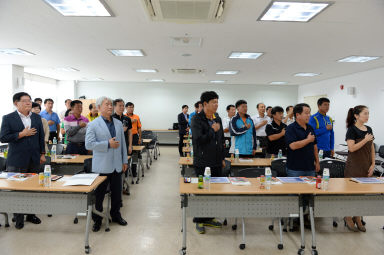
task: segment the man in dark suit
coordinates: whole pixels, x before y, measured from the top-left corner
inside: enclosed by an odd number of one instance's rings
[[[31,112],[32,106],[32,101],[30,95],[24,92],[18,92],[13,97],[13,102],[17,109],[17,110],[7,115],[3,116],[0,133],[0,141],[3,143],[8,143],[9,149],[6,163],[7,165],[7,171],[12,172],[30,173],[38,171],[40,164],[45,163],[45,154],[44,133],[42,121],[40,116]],[[15,214],[16,224],[16,228],[20,229],[24,227],[24,214]],[[26,220],[35,224],[40,224],[41,222],[39,218],[34,215],[28,214]]]
[[[189,123],[188,125],[189,120],[188,109],[188,105],[183,105],[182,108],[182,114],[181,112],[178,116],[179,135],[179,153],[181,158],[183,156],[183,152],[182,152],[184,136],[185,135],[189,132]]]

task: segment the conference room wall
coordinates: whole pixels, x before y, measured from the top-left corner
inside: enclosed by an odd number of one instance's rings
[[[304,101],[304,97],[320,95],[325,94],[330,98],[331,104],[329,115],[336,121],[335,126],[335,138],[336,144],[345,143],[346,125],[346,120],[348,109],[357,105],[365,105],[369,107],[370,113],[370,118],[367,124],[372,127],[375,137],[375,144],[384,145],[384,133],[381,129],[383,122],[384,96],[384,68],[380,68],[372,70],[326,80],[319,82],[299,86],[298,91],[298,97],[299,101]],[[355,95],[348,95],[347,91],[349,87],[355,87]],[[344,85],[344,89],[340,89],[340,85]],[[317,109],[313,109],[312,112],[318,111]]]
[[[87,100],[103,96],[107,96],[113,99],[122,98],[126,101],[132,101],[135,105],[135,112],[140,115],[144,128],[151,129],[167,129],[172,127],[172,123],[177,122],[177,114],[181,112],[181,105],[186,104],[190,106],[189,112],[194,111],[194,103],[199,100],[201,93],[208,90],[212,90],[217,92],[219,96],[219,107],[218,111],[221,116],[226,116],[225,108],[229,104],[233,104],[240,99],[245,99],[248,103],[248,112],[252,115],[256,114],[256,104],[260,102],[273,106],[280,105],[284,107],[297,103],[297,86],[274,86],[252,85],[244,85],[214,84],[216,85],[198,84],[134,83],[121,82],[79,82],[76,86],[76,96],[86,96]]]

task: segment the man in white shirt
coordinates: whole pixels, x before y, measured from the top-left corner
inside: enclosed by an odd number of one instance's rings
[[[63,121],[65,117],[65,114],[67,110],[71,109],[71,105],[70,107],[72,100],[70,99],[66,99],[65,102],[66,109],[62,111],[61,111],[59,116],[61,121]]]
[[[230,157],[229,156],[230,153],[234,153],[233,150],[232,146],[233,142],[232,142],[229,127],[229,125],[232,118],[236,114],[236,110],[235,106],[231,104],[226,107],[226,110],[228,114],[228,116],[223,118],[222,121],[223,128],[224,134],[225,143],[224,150],[225,148],[226,157]],[[233,137],[232,137],[233,140],[235,138]]]
[[[266,148],[267,144],[267,136],[265,131],[266,125],[271,123],[271,119],[265,114],[266,108],[265,104],[263,103],[258,103],[257,106],[258,114],[254,115],[252,119],[254,123],[256,131],[256,135],[257,139],[260,143],[260,147],[264,149]]]
[[[287,126],[295,122],[295,120],[293,114],[293,106],[288,106],[287,108],[286,106],[286,111],[287,115],[286,116],[283,120],[283,124],[284,122]]]

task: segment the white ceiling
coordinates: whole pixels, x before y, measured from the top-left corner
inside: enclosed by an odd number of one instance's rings
[[[64,17],[49,6],[42,0],[0,0],[0,48],[21,48],[36,54],[35,56],[10,56],[0,55],[0,64],[14,64],[24,66],[25,71],[61,80],[76,80],[100,77],[107,81],[122,81],[143,82],[151,78],[161,78],[172,83],[206,83],[210,80],[223,79],[232,84],[267,84],[272,81],[286,81],[290,84],[303,84],[376,68],[384,67],[384,58],[366,63],[337,63],[338,59],[352,55],[384,56],[384,0],[335,0],[334,4],[308,23],[276,22],[261,22],[256,20],[271,1],[267,0],[228,0],[224,16],[224,22],[217,24],[179,24],[160,22],[152,22],[145,11],[141,0],[106,0],[115,17]],[[171,46],[169,37],[186,35],[203,38],[202,46],[186,48]],[[147,56],[142,58],[115,57],[106,50],[111,48],[134,49],[143,49]],[[256,60],[227,59],[231,51],[244,51],[265,52],[263,56]],[[193,75],[172,74],[171,68],[200,68],[205,70],[205,74]],[[240,70],[240,74],[233,76],[215,75],[216,70]],[[135,68],[156,68],[160,72],[155,74],[135,73]],[[81,71],[72,73],[54,71],[53,67],[72,67]],[[322,74],[316,77],[293,77],[297,72],[313,72]],[[182,57],[183,53],[191,53],[191,57]]]

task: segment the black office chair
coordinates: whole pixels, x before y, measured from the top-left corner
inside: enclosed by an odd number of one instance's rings
[[[0,171],[2,171],[6,170],[6,158],[2,157],[0,157]]]
[[[59,155],[63,155],[64,153],[64,145],[62,144],[57,144],[56,149],[56,154]]]
[[[329,168],[330,178],[344,178],[344,172],[346,164],[346,162],[341,160],[335,159],[325,159],[320,161],[320,170],[318,174],[318,175],[322,176],[323,175],[323,171],[325,168]],[[333,218],[333,227],[338,227],[337,218]]]
[[[286,165],[286,159],[276,159],[271,162],[271,170],[276,172],[277,173],[277,177],[285,177],[287,176]]]
[[[253,168],[249,168],[241,169],[237,172],[236,177],[240,177],[255,178],[260,177],[260,176],[265,174],[265,168],[263,167],[257,167]],[[244,218],[242,218],[242,242],[239,246],[240,249],[245,249],[245,225]],[[279,219],[280,235],[280,242],[278,245],[278,249],[283,249],[282,228],[281,223],[281,219]],[[237,229],[237,218],[235,219],[235,223],[236,224],[232,225],[232,229],[235,230]],[[276,177],[277,175],[276,171],[275,171],[271,169],[272,173],[272,177]]]
[[[158,138],[156,134],[152,131],[148,130],[144,130],[143,132],[142,130],[142,139],[152,139],[152,140],[147,146],[147,150],[148,148],[150,150],[150,154],[153,154],[153,157],[156,161],[158,158],[159,155],[160,157],[160,151],[158,143]],[[152,157],[150,163],[152,164]]]

